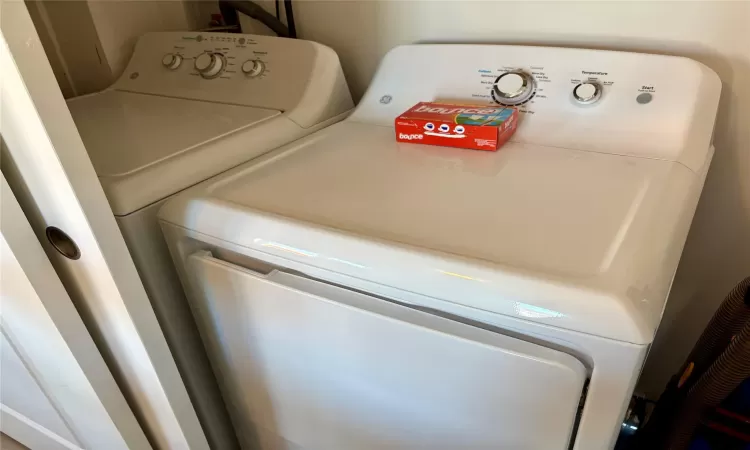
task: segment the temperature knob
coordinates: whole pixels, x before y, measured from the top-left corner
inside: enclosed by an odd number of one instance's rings
[[[223,55],[219,53],[203,53],[195,59],[194,66],[201,76],[205,78],[214,78],[220,75],[224,69],[225,63]]]
[[[497,78],[494,83],[492,92],[495,99],[498,103],[509,105],[517,105],[525,102],[531,98],[535,90],[535,81],[533,77],[525,72],[517,71],[513,71],[504,73]]]
[[[601,97],[602,89],[601,85],[594,81],[586,81],[575,86],[573,90],[573,96],[576,101],[581,104],[591,104],[596,102]]]
[[[258,60],[247,60],[242,64],[241,68],[242,72],[246,74],[249,77],[256,77],[262,74],[265,69],[265,65],[262,61]]]
[[[182,61],[182,55],[169,53],[164,55],[162,59],[162,65],[167,68],[171,70],[176,70],[181,65]]]

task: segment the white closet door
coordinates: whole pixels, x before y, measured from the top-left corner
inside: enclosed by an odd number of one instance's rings
[[[70,449],[147,450],[151,448],[143,432],[46,255],[4,177],[0,177],[0,430],[33,450],[54,449]]]
[[[77,440],[35,379],[33,375],[26,366],[0,326],[0,386],[0,429],[32,449],[77,449],[82,448],[82,444]]]
[[[575,358],[565,353],[433,315],[387,301],[298,276],[276,271],[264,275],[215,259],[206,251],[189,256],[188,267],[194,305],[221,381],[226,399],[232,405],[239,430],[245,430],[244,442],[270,449],[363,450],[386,449],[523,449],[536,450],[567,449],[586,375],[585,367]]]
[[[135,413],[156,447],[167,449],[209,450],[209,445],[176,365],[104,193],[53,73],[23,0],[0,0],[0,136],[0,163],[2,170],[56,271],[69,293],[79,305],[87,325],[102,347],[110,369],[114,373]],[[51,243],[44,235],[51,230],[56,237],[57,245]]]

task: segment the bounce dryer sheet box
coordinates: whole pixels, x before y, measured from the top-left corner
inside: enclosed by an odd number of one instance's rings
[[[491,151],[496,151],[511,137],[517,128],[518,114],[515,108],[499,106],[476,106],[456,105],[426,102],[420,102],[396,118],[395,123],[396,138],[398,142],[414,143]]]

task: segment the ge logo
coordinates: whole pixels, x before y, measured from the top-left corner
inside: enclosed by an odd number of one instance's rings
[[[385,95],[380,98],[380,103],[383,104],[389,104],[392,100],[392,96],[388,95]]]

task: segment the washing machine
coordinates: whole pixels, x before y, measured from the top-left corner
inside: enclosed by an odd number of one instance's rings
[[[68,106],[107,197],[171,350],[209,443],[215,448],[228,448],[227,439],[233,432],[201,342],[160,230],[156,214],[163,202],[178,192],[267,152],[341,120],[349,113],[353,105],[337,56],[330,48],[310,41],[238,34],[183,32],[158,32],[144,35],[138,41],[132,57],[120,79],[105,91],[68,100]]]
[[[364,98],[350,118],[206,182],[169,201],[160,212],[161,224],[225,397],[233,399],[231,413],[243,427],[242,443],[266,449],[459,449],[600,450],[613,447],[636,382],[658,326],[713,153],[712,136],[721,86],[717,75],[699,62],[679,57],[593,50],[492,45],[412,45],[395,48],[384,59]],[[395,142],[394,118],[421,100],[479,105],[490,110],[508,106],[519,108],[519,128],[511,140],[496,153]]]

